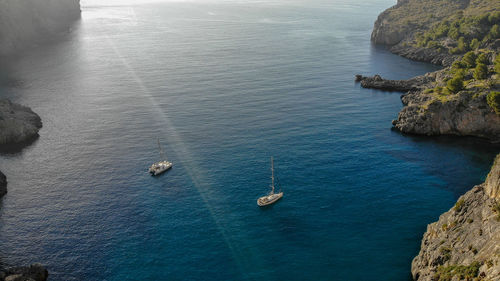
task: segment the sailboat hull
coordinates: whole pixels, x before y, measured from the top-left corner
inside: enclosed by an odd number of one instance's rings
[[[276,202],[283,197],[283,192],[279,192],[281,193],[276,193],[270,194],[266,196],[260,197],[257,201],[258,206],[265,206],[270,205]]]
[[[163,173],[171,168],[173,164],[171,162],[165,161],[161,161],[156,163],[155,163],[149,168],[149,172],[154,176],[158,175]]]

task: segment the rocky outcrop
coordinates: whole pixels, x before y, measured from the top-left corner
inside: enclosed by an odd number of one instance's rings
[[[80,7],[79,0],[25,0],[21,1],[15,0],[4,0],[0,2],[0,56],[4,55],[8,55],[30,46],[53,35],[69,30],[72,22],[80,17]]]
[[[46,281],[48,277],[48,273],[47,269],[40,264],[33,264],[29,266],[8,268],[0,271],[0,281]]]
[[[363,76],[359,74],[355,76],[355,81],[360,83],[362,87],[367,88],[371,88],[384,90],[389,91],[396,91],[405,92],[418,90],[423,89],[429,86],[436,78],[434,73],[427,73],[429,74],[419,76],[406,80],[390,80],[384,79],[379,75],[375,75],[371,77]]]
[[[38,132],[42,125],[40,117],[29,108],[15,103],[13,103],[6,99],[0,100],[0,146],[11,144],[28,142],[38,137]]]
[[[412,262],[412,275],[414,280],[422,281],[467,280],[500,280],[500,200],[497,196],[500,192],[500,155],[498,155],[485,183],[478,185],[459,198],[454,207],[440,216],[438,221],[428,225],[421,244],[421,249],[418,255]]]
[[[472,93],[465,91],[460,92],[443,99],[438,97],[432,93],[427,93],[420,91],[414,91],[402,96],[402,101],[405,106],[400,112],[397,120],[393,120],[393,126],[398,130],[405,133],[427,135],[449,135],[474,136],[488,139],[493,142],[500,142],[500,117],[488,106],[486,98],[488,92]]]
[[[4,196],[7,192],[7,180],[5,175],[0,171],[0,198]]]

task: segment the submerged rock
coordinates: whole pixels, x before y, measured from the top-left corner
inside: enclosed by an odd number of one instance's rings
[[[0,271],[0,281],[46,281],[48,277],[48,272],[46,268],[40,264],[36,263],[29,266],[15,267],[5,269]]]
[[[498,195],[500,191],[500,153],[496,159],[485,183],[478,185],[459,198],[454,207],[440,216],[438,221],[429,225],[423,237],[419,254],[412,262],[412,275],[414,280],[422,281],[441,280],[475,280],[476,276],[481,278],[476,280],[500,280],[500,201]]]
[[[38,137],[38,132],[42,125],[41,118],[28,107],[13,103],[6,99],[2,99],[0,102],[0,146],[5,145],[26,142],[28,142]]]
[[[0,171],[0,198],[4,196],[7,192],[7,187],[6,189],[7,184],[7,180],[5,175]]]

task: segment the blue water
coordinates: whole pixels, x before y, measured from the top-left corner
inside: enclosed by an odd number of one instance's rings
[[[390,130],[391,122],[402,107],[398,93],[362,89],[353,82],[354,74],[375,74],[394,79],[407,78],[433,70],[436,66],[408,61],[369,43],[370,32],[377,14],[394,3],[388,0],[282,1],[243,1],[151,1],[141,4],[83,2],[82,20],[56,44],[40,46],[2,66],[3,84],[0,95],[31,107],[43,118],[44,126],[36,143],[20,152],[0,155],[0,168],[9,178],[9,192],[0,203],[0,262],[5,265],[43,262],[50,270],[50,280],[409,280],[411,259],[417,254],[425,227],[453,205],[458,196],[483,180],[498,149],[475,139],[409,137]],[[268,209],[258,209],[255,199],[269,191],[269,158],[274,155],[277,172],[285,193],[284,198]],[[156,179],[145,172],[148,166],[159,157],[155,141],[160,136],[174,168]]]

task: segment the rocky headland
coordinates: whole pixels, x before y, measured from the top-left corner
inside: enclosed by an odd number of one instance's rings
[[[0,146],[22,143],[27,143],[38,137],[39,130],[42,126],[42,122],[40,117],[28,107],[14,103],[7,99],[0,99]]]
[[[383,12],[375,22],[371,38],[374,43],[387,45],[392,52],[414,60],[423,61],[445,66],[442,70],[415,77],[407,80],[388,80],[376,75],[372,77],[357,75],[355,79],[362,87],[404,92],[402,99],[403,107],[398,116],[392,123],[394,128],[404,133],[426,135],[448,135],[471,136],[485,138],[497,144],[500,140],[500,1],[483,0],[399,0],[396,5]]]
[[[485,183],[476,186],[459,198],[454,207],[440,216],[438,221],[430,224],[424,234],[419,255],[413,260],[411,271],[414,280],[424,281],[467,280],[500,280],[500,153],[496,158]]]
[[[494,17],[490,22],[487,17],[500,11],[500,2],[495,0],[398,0],[396,5],[386,10],[380,14],[375,23],[371,37],[372,42],[389,46],[391,52],[414,60],[428,62],[445,66],[450,66],[457,57],[465,51],[464,42],[470,43],[475,37],[479,40],[473,43],[478,47],[495,49],[500,44],[497,27],[492,27],[498,23]],[[493,33],[489,32],[493,28]]]

